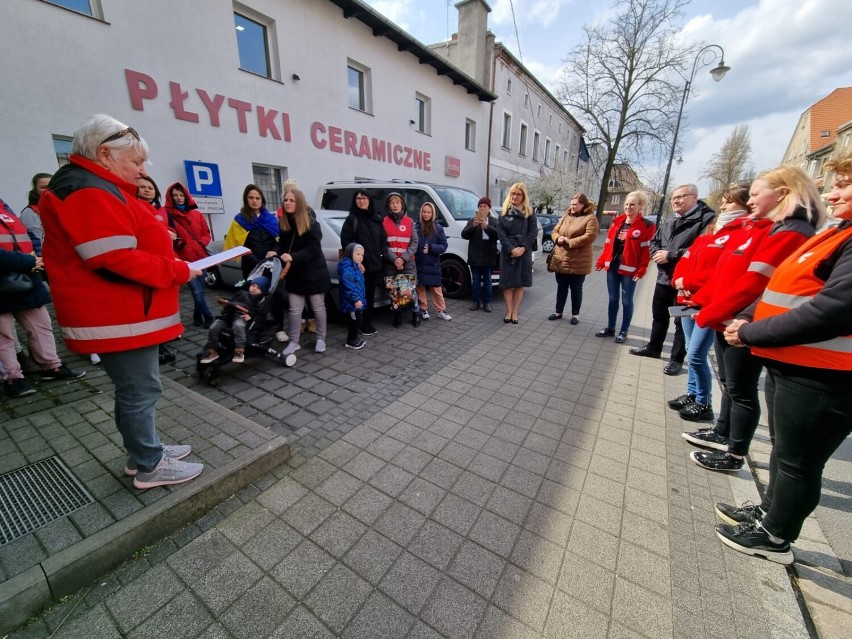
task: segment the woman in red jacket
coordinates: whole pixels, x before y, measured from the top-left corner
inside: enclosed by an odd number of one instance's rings
[[[702,310],[694,317],[699,327],[713,327],[717,332],[715,342],[720,381],[723,390],[721,412],[714,428],[689,434],[688,441],[696,443],[695,439],[712,439],[717,450],[692,452],[690,456],[695,463],[709,470],[722,471],[737,471],[742,468],[760,417],[758,386],[763,362],[746,349],[734,348],[726,342],[723,335],[726,325],[759,299],[776,268],[821,226],[825,218],[824,208],[814,184],[802,170],[790,166],[782,166],[759,175],[750,188],[749,204],[755,221],[720,259],[711,282],[693,298]]]
[[[181,259],[191,262],[204,258],[209,254],[206,247],[211,240],[210,230],[195,201],[182,184],[176,182],[167,189],[164,207],[168,213],[169,224],[177,235],[175,242],[175,253]],[[188,284],[194,303],[193,322],[194,326],[211,327],[213,320],[212,313],[208,306],[205,295],[204,277],[190,279]]]
[[[625,214],[615,218],[609,229],[603,250],[596,263],[595,270],[607,270],[607,285],[609,297],[607,326],[594,334],[598,337],[606,337],[615,335],[615,323],[617,318],[620,294],[623,313],[621,327],[615,339],[615,343],[624,343],[631,323],[633,311],[633,299],[636,283],[645,275],[650,259],[649,246],[655,232],[655,225],[642,216],[650,198],[644,192],[634,191],[626,196],[624,206]]]

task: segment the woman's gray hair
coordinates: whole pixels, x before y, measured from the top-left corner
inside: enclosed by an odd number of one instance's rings
[[[643,211],[648,207],[650,199],[647,192],[637,190],[632,192],[628,193],[624,200],[626,200],[632,197],[638,200],[640,204]]]
[[[123,123],[108,115],[102,114],[97,114],[89,117],[86,122],[76,129],[73,134],[72,153],[76,154],[91,160],[96,160],[98,147],[103,146],[116,150],[132,148],[145,158],[148,158],[148,146],[144,139],[138,138],[134,131]],[[126,130],[127,133],[107,142],[103,141]]]

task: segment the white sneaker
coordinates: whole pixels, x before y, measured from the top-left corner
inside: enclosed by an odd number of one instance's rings
[[[232,362],[235,363],[241,364],[245,362],[245,356],[243,351],[236,351],[233,356],[232,358]]]
[[[90,356],[90,360],[93,365],[96,365],[101,363],[101,359],[97,353],[92,353]]]
[[[285,348],[282,353],[285,357],[289,355],[293,354],[301,348],[299,344],[291,341]]]
[[[318,353],[324,353],[326,350],[326,344],[325,340],[319,339],[316,342],[315,348],[315,352]]]
[[[275,339],[279,342],[285,342],[289,340],[289,336],[288,335],[285,331],[282,330],[275,333]]]
[[[452,316],[447,313],[444,311],[440,311],[436,313],[437,317],[443,320],[448,321],[452,320]]]
[[[149,472],[138,471],[133,482],[134,487],[138,489],[148,489],[160,486],[180,484],[191,480],[200,475],[204,468],[203,464],[185,462],[163,455],[160,462],[155,469]]]
[[[421,312],[421,316],[424,321],[429,320],[430,318],[430,316],[427,310],[422,310]]]
[[[207,355],[199,360],[199,363],[205,365],[210,364],[219,359],[219,355],[217,351],[210,350]]]

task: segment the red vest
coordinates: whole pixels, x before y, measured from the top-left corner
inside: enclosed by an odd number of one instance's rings
[[[816,276],[815,271],[819,264],[834,253],[844,243],[852,238],[852,227],[841,230],[833,228],[812,237],[797,250],[775,271],[755,312],[755,321],[783,313],[809,302],[825,286],[825,281]],[[852,371],[852,335],[845,335],[824,341],[793,346],[768,348],[752,347],[752,351],[755,355],[782,362],[814,368]]]
[[[0,200],[0,218],[3,222],[0,226],[0,248],[10,251],[15,251],[19,248],[22,253],[33,253],[33,248],[32,243],[25,226],[6,204],[3,200]],[[17,249],[15,245],[16,241],[18,245]]]
[[[407,251],[411,241],[414,224],[410,217],[404,216],[401,217],[399,225],[396,224],[390,214],[383,219],[383,225],[387,236],[388,246],[393,253],[398,257]]]

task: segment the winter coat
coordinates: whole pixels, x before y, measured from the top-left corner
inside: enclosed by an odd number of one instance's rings
[[[278,244],[274,250],[279,255],[286,253],[292,255],[292,263],[285,282],[287,292],[303,296],[327,293],[331,288],[331,282],[321,244],[322,232],[317,222],[312,220],[308,231],[302,235],[298,235],[293,227],[288,231],[281,231]]]
[[[341,229],[341,248],[345,248],[349,243],[357,243],[364,247],[364,257],[363,264],[365,272],[377,274],[382,273],[385,263],[390,257],[387,246],[387,236],[382,221],[382,216],[374,211],[352,210],[345,220]]]
[[[366,307],[365,283],[363,274],[357,264],[350,258],[345,257],[338,262],[337,268],[339,280],[339,308],[342,313],[349,313],[359,310],[363,311]],[[355,303],[361,301],[361,308],[356,308]]]
[[[532,286],[532,250],[537,237],[538,227],[535,215],[531,214],[526,218],[517,208],[511,207],[507,214],[499,217],[497,222],[498,236],[501,245],[500,258],[500,271],[499,284],[502,289],[525,287]],[[527,251],[520,257],[512,257],[510,253],[513,248],[524,247]]]
[[[419,222],[415,222],[415,227],[418,239],[417,249],[415,262],[417,274],[417,286],[432,287],[442,286],[441,265],[440,255],[444,253],[448,247],[446,236],[442,226],[438,223],[434,223],[434,231],[427,237],[423,237]],[[424,253],[424,248],[427,244],[429,248],[428,253]]]
[[[53,177],[39,203],[45,232],[44,261],[51,278],[51,291],[57,321],[69,350],[79,353],[99,353],[123,351],[161,344],[182,334],[178,302],[179,286],[188,282],[190,273],[187,263],[175,258],[170,237],[164,225],[151,214],[150,207],[136,198],[137,187],[88,159],[72,154],[68,165],[62,166]]]
[[[0,275],[11,273],[23,273],[33,282],[34,286],[33,290],[26,293],[12,296],[8,295],[0,296],[0,313],[10,313],[16,311],[38,308],[50,303],[50,296],[39,273],[32,272],[37,259],[31,254],[34,248],[24,224],[1,199],[0,201],[0,217],[5,225],[0,225]],[[21,251],[16,250],[15,243],[10,235],[10,230],[13,235]]]
[[[599,225],[596,217],[593,213],[582,215],[566,213],[553,229],[551,236],[554,242],[554,247],[549,265],[549,269],[557,273],[565,274],[586,275],[592,272],[594,261],[594,249],[593,244],[598,235]],[[569,239],[562,244],[557,243],[558,237],[566,237]]]
[[[469,221],[461,233],[461,237],[469,242],[468,251],[468,265],[492,268],[497,265],[497,246],[498,234],[496,221],[489,214],[487,230],[474,225],[475,217]]]
[[[658,264],[657,279],[658,283],[667,285],[671,283],[671,277],[677,262],[695,240],[713,220],[716,214],[704,201],[698,200],[696,207],[683,216],[671,215],[662,219],[650,244],[650,256],[659,250],[669,251],[668,260],[665,264]]]
[[[177,257],[190,262],[204,258],[209,254],[205,247],[211,242],[211,233],[202,213],[200,212],[194,199],[184,188],[180,183],[174,183],[166,191],[164,208],[171,222],[171,226],[177,235],[174,246]],[[184,192],[185,200],[182,211],[176,207],[172,199],[172,192],[175,188]]]

